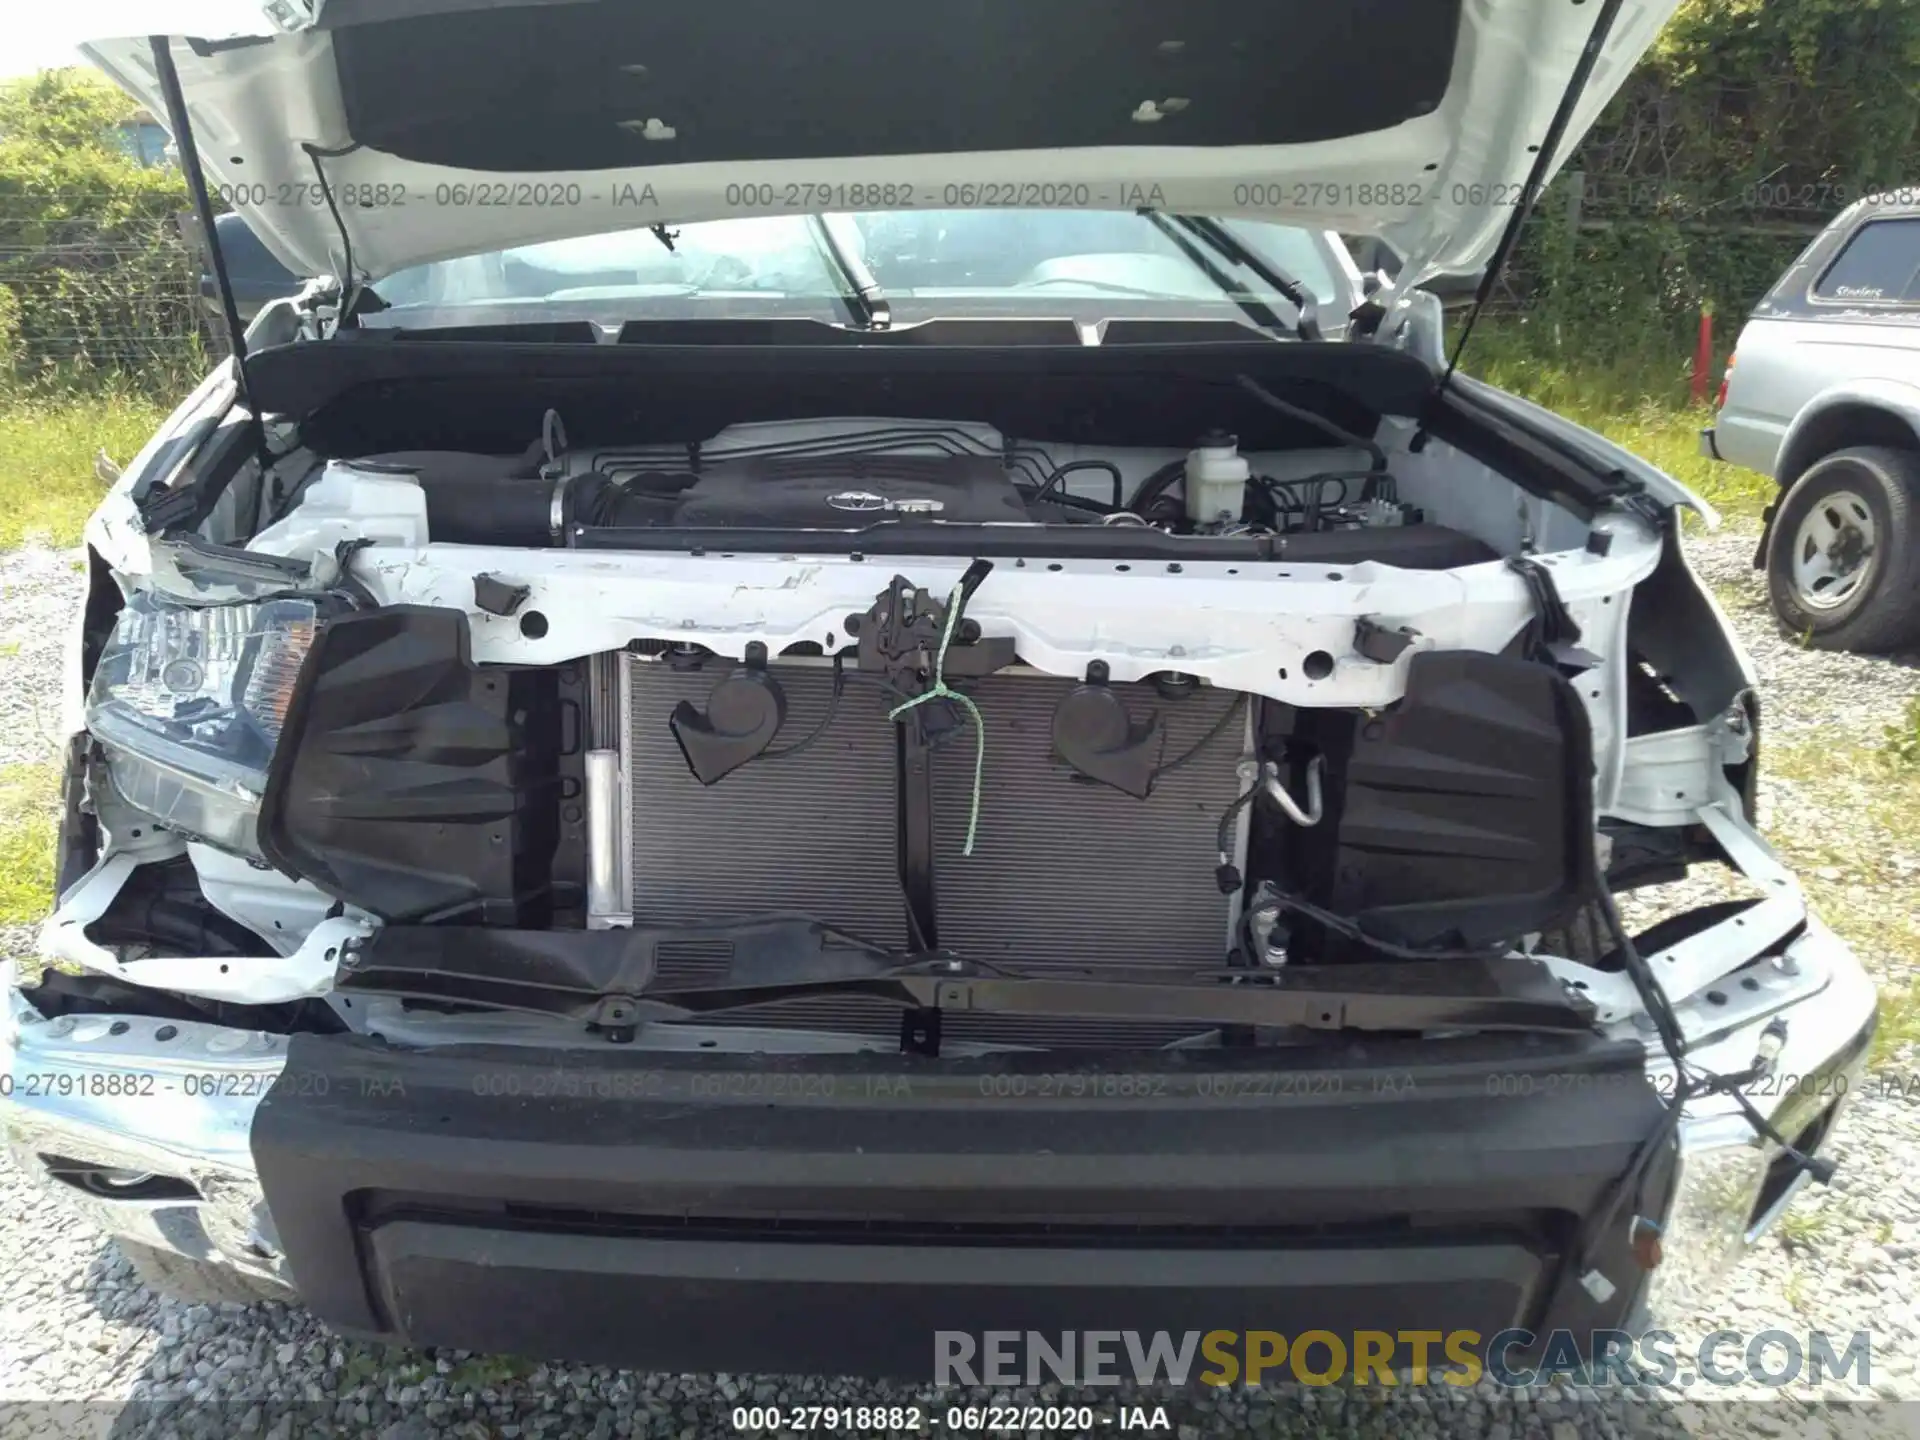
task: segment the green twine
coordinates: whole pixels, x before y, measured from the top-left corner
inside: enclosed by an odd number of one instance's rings
[[[949,596],[946,616],[934,662],[934,685],[928,690],[889,710],[889,720],[896,720],[908,711],[928,701],[944,698],[956,701],[969,715],[976,735],[976,754],[967,835],[962,855],[970,857],[973,852],[979,817],[984,765],[984,726],[981,713],[971,697],[947,687],[944,678],[944,661],[964,605],[962,586],[956,585]]]

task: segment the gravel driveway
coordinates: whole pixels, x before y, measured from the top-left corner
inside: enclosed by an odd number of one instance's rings
[[[936,1413],[963,1396],[854,1380],[662,1375],[394,1350],[341,1340],[292,1307],[186,1307],[146,1292],[113,1247],[47,1203],[0,1159],[0,1434],[303,1435],[319,1432],[384,1436],[701,1436],[731,1433],[735,1403],[921,1403]],[[1920,1246],[1920,1106],[1898,1067],[1856,1098],[1841,1136],[1841,1168],[1833,1189],[1801,1199],[1789,1242],[1771,1238],[1749,1257],[1708,1313],[1658,1316],[1683,1342],[1716,1329],[1872,1332],[1874,1390],[1885,1399],[1920,1400],[1920,1303],[1912,1260]],[[1483,1389],[1410,1399],[1329,1391],[1230,1391],[1168,1401],[1180,1435],[1456,1435],[1498,1440],[1575,1440],[1633,1435],[1910,1434],[1919,1406],[1812,1407],[1804,1389],[1770,1393],[1758,1387],[1707,1403],[1676,1404],[1673,1397],[1557,1388],[1510,1397]],[[1751,535],[1733,533],[1693,540],[1694,561],[1719,589],[1763,673],[1767,745],[1876,738],[1920,687],[1920,670],[1894,662],[1806,652],[1780,638],[1766,619],[1750,569]],[[0,764],[44,759],[56,730],[59,653],[80,577],[70,556],[31,549],[0,558]],[[1763,802],[1775,819],[1842,827],[1846,815],[1822,813],[1813,787],[1770,782]],[[1721,882],[1698,875],[1647,904],[1691,903]],[[1072,1398],[1045,1393],[974,1395],[973,1403]],[[1103,1407],[1157,1398],[1102,1391],[1087,1397]],[[1912,864],[1920,835],[1899,846]]]

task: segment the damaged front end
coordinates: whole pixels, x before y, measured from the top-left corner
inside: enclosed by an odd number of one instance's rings
[[[470,451],[421,445],[521,415],[432,409],[425,388],[318,385],[298,425],[225,419],[166,483],[130,470],[88,532],[96,569],[78,640],[60,901],[41,938],[52,967],[12,998],[7,1134],[17,1160],[125,1239],[306,1302],[333,1324],[407,1340],[710,1368],[911,1369],[924,1325],[1105,1323],[1127,1286],[1143,1329],[1218,1326],[1224,1273],[1256,1267],[1240,1319],[1424,1330],[1441,1298],[1464,1328],[1617,1326],[1661,1287],[1699,1286],[1815,1172],[1872,1027],[1872,988],[1752,829],[1759,717],[1749,672],[1682,556],[1671,506],[1470,382],[1393,401],[1402,360],[1375,358],[1372,416],[1306,412],[1324,356],[1301,349],[1136,352],[1163,392],[1153,415],[1105,418],[1100,459],[967,421],[735,418],[695,444],[630,433],[559,360],[535,398],[574,397],[588,441],[544,405],[525,452],[473,430]],[[1003,377],[929,377],[918,404],[977,402],[1048,434],[1121,381],[1104,358],[1013,348]],[[1626,934],[1612,900],[1709,862],[1729,865],[1755,893]],[[896,385],[852,352],[812,356],[869,416]],[[812,1267],[859,1323],[829,1346],[799,1320],[821,1297],[794,1267]],[[728,370],[724,405],[781,405],[777,367]],[[743,1341],[745,1314],[793,1316],[782,1348]],[[714,381],[680,355],[687,402],[716,408]]]

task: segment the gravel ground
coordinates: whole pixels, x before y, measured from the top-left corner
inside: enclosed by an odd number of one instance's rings
[[[1059,1403],[1076,1398],[1056,1391],[960,1394],[846,1379],[660,1375],[386,1349],[334,1337],[295,1307],[186,1307],[145,1290],[113,1247],[54,1207],[0,1159],[0,1434],[295,1435],[323,1432],[412,1440],[428,1436],[701,1436],[731,1432],[734,1404],[920,1404],[936,1418],[952,1403]],[[1701,1403],[1677,1403],[1673,1395],[1557,1386],[1513,1396],[1482,1388],[1417,1397],[1275,1389],[1172,1396],[1099,1390],[1083,1397],[1110,1414],[1118,1404],[1165,1404],[1177,1434],[1453,1436],[1503,1440],[1599,1440],[1642,1435],[1920,1435],[1920,1405],[1882,1403],[1920,1400],[1920,1303],[1912,1259],[1920,1250],[1920,1108],[1898,1065],[1856,1098],[1841,1136],[1841,1171],[1832,1189],[1802,1199],[1781,1235],[1757,1247],[1706,1312],[1657,1316],[1681,1344],[1716,1329],[1871,1332],[1873,1398],[1851,1387],[1824,1395],[1750,1387]],[[1920,688],[1920,670],[1909,664],[1805,651],[1778,636],[1767,620],[1747,561],[1752,536],[1736,533],[1696,539],[1690,548],[1747,641],[1763,678],[1768,745],[1819,739],[1875,740]],[[29,549],[0,559],[0,763],[43,759],[56,739],[58,656],[80,577],[71,556]],[[1775,819],[1842,824],[1794,784],[1769,783],[1762,803]],[[1700,874],[1634,906],[1642,916],[1725,892],[1726,878]]]

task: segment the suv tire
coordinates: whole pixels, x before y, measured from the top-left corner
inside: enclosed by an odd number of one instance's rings
[[[1870,652],[1893,650],[1920,638],[1920,453],[1881,447],[1855,447],[1835,452],[1814,463],[1782,497],[1769,534],[1766,569],[1771,606],[1783,627],[1816,648]],[[1824,588],[1837,597],[1824,602],[1818,592]]]

